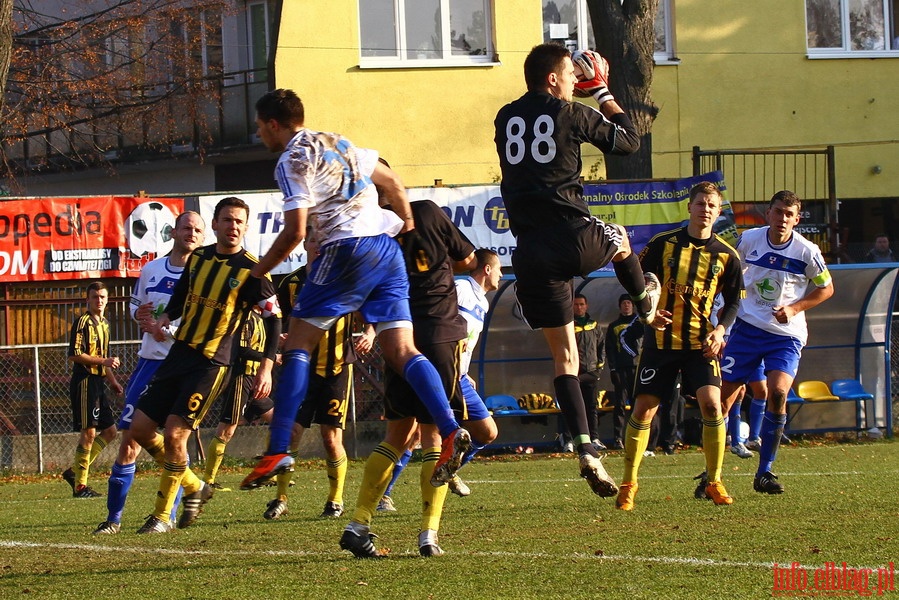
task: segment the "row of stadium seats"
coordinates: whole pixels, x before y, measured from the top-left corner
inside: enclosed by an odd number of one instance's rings
[[[829,386],[825,381],[811,380],[799,382],[794,391],[791,387],[787,398],[788,410],[788,429],[795,433],[799,432],[790,428],[790,424],[796,417],[804,406],[815,404],[822,406],[828,403],[856,403],[855,419],[856,417],[855,429],[860,431],[865,414],[865,402],[874,400],[874,395],[866,391],[858,380],[850,379],[834,380]]]

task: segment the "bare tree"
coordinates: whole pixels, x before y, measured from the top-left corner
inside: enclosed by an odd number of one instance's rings
[[[233,5],[227,0],[184,1],[178,0],[15,0],[11,21],[13,27],[12,52],[0,121],[0,174],[9,176],[25,170],[62,169],[102,164],[123,151],[136,153],[177,147],[200,153],[211,140],[210,121],[216,118],[220,101],[223,60],[222,18]],[[13,0],[0,0],[7,8]]]
[[[610,62],[610,90],[632,120],[641,138],[641,148],[636,154],[625,157],[605,156],[607,179],[652,178],[652,152],[651,133],[652,125],[659,111],[651,96],[654,62],[653,58],[655,38],[654,22],[658,11],[659,0],[586,0],[593,26],[597,49]]]
[[[3,99],[12,53],[12,39],[13,31],[12,14],[13,0],[0,0],[0,110],[2,110]]]

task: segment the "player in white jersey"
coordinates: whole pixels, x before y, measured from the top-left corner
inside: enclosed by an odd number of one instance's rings
[[[155,319],[163,313],[190,254],[201,245],[204,239],[205,224],[200,215],[188,210],[177,217],[173,234],[173,249],[168,256],[155,259],[144,266],[134,287],[130,302],[130,311],[132,318],[139,323],[143,334],[138,355],[138,363],[126,386],[125,405],[117,426],[122,433],[118,455],[112,469],[108,484],[107,506],[108,512],[107,519],[98,526],[93,534],[114,534],[119,532],[124,505],[135,475],[135,463],[140,447],[130,433],[131,421],[138,398],[168,353],[174,341],[172,336],[181,319],[174,321],[166,331],[166,339],[158,342],[149,332]]]
[[[468,374],[475,347],[484,328],[484,322],[490,306],[485,293],[497,290],[502,274],[502,268],[497,254],[491,250],[482,248],[475,251],[477,266],[466,276],[456,278],[455,283],[459,312],[467,323],[467,335],[463,352],[460,358],[460,386],[468,411],[467,418],[462,424],[472,433],[472,448],[464,455],[460,468],[472,460],[477,453],[496,438],[498,433],[495,422],[483,402],[476,389],[474,382]],[[448,483],[450,491],[460,496],[470,495],[470,489],[456,474]]]
[[[304,237],[309,224],[321,245],[320,256],[309,266],[309,277],[299,294],[291,315],[267,451],[241,485],[242,489],[254,488],[275,475],[293,469],[293,460],[287,452],[295,416],[308,387],[310,355],[324,333],[339,317],[358,310],[367,323],[374,324],[386,362],[407,380],[433,417],[444,443],[431,481],[439,486],[453,476],[470,444],[470,436],[456,421],[438,372],[413,343],[406,262],[413,266],[423,249],[402,180],[388,167],[377,161],[377,152],[360,149],[338,134],[319,132],[306,128],[304,104],[292,90],[278,89],[264,94],[255,105],[259,138],[270,151],[281,153],[275,177],[284,196],[284,227],[251,274],[261,277],[283,261]],[[365,526],[354,533],[352,552],[357,556],[378,557]],[[393,449],[406,447],[408,440],[390,440]],[[391,207],[393,213],[380,209],[381,198]],[[403,249],[392,237],[403,233]]]
[[[786,398],[797,372],[802,348],[806,345],[808,335],[805,312],[833,296],[832,279],[819,248],[794,230],[800,219],[801,200],[792,192],[784,190],[776,193],[770,201],[766,214],[767,226],[743,232],[737,246],[743,265],[743,276],[746,293],[721,360],[723,385],[721,390],[727,409],[738,395],[744,393],[746,384],[767,383],[767,405],[762,426],[758,468],[754,481],[754,490],[761,493],[780,494],[784,488],[771,471],[786,421]]]

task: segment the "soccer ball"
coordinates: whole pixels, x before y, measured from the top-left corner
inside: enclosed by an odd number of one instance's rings
[[[173,248],[173,240],[172,235],[175,224],[175,216],[167,206],[155,201],[143,203],[134,208],[125,222],[125,231],[128,248],[133,256],[139,258],[152,253],[158,257],[166,254]]]

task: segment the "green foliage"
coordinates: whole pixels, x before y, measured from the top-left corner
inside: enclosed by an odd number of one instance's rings
[[[474,492],[468,498],[448,497],[439,541],[448,554],[441,558],[419,559],[416,540],[419,524],[418,465],[411,465],[393,493],[399,512],[375,517],[373,527],[379,547],[390,548],[390,557],[381,561],[357,560],[338,548],[337,541],[352,512],[363,464],[350,464],[345,497],[350,509],[343,519],[324,521],[317,518],[327,497],[327,479],[322,461],[305,462],[295,474],[296,486],[290,490],[290,512],[281,521],[267,522],[260,517],[275,488],[249,492],[235,490],[246,469],[226,469],[217,480],[235,491],[218,492],[194,527],[166,535],[139,536],[134,533],[151,509],[158,478],[148,471],[138,476],[129,498],[121,535],[92,537],[91,532],[105,517],[105,499],[75,500],[60,477],[6,479],[0,489],[0,596],[54,598],[404,598],[758,598],[772,596],[772,563],[789,566],[794,560],[812,572],[829,561],[876,569],[896,559],[899,516],[895,499],[899,445],[889,440],[872,443],[782,447],[776,468],[787,491],[783,496],[764,496],[751,491],[755,462],[726,455],[724,481],[736,502],[725,508],[693,499],[693,477],[704,468],[704,456],[695,449],[644,460],[635,512],[615,511],[613,501],[596,498],[578,477],[573,455],[527,455],[478,460],[462,472]],[[621,453],[612,453],[604,462],[618,480],[624,467]],[[104,492],[106,474],[92,474],[91,485]]]

